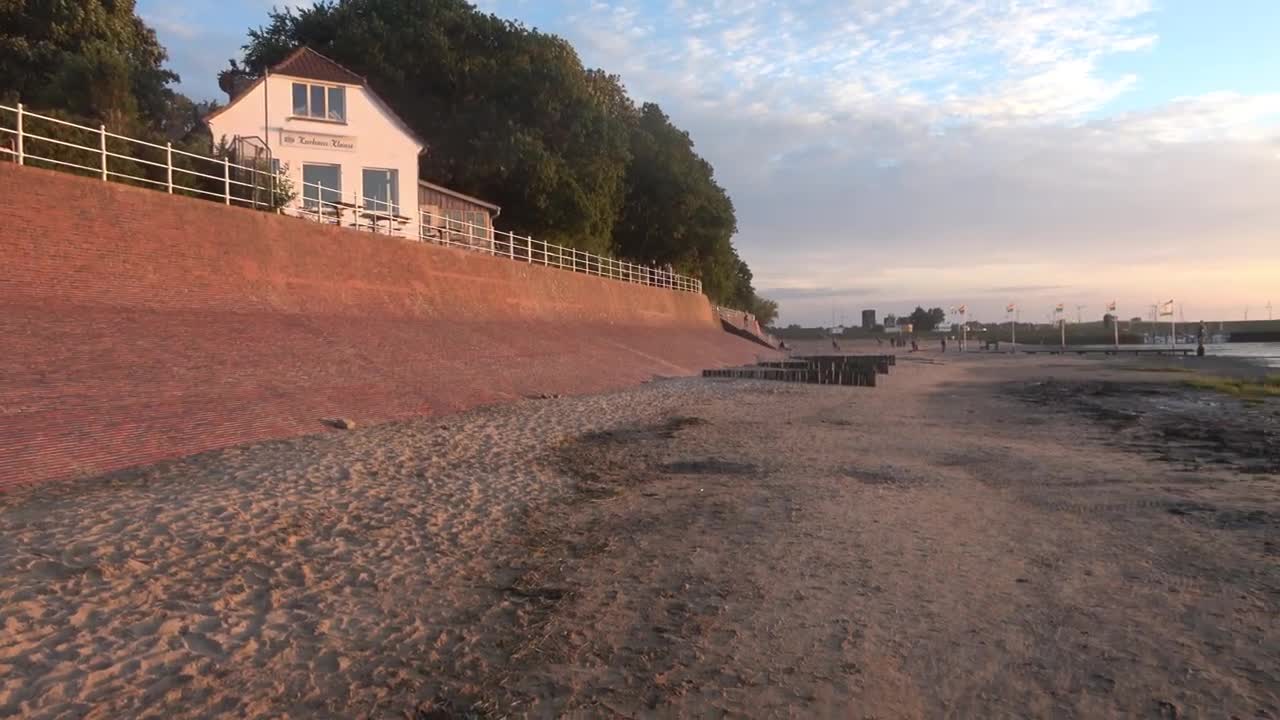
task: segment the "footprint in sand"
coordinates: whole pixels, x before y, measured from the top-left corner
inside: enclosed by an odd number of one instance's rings
[[[324,652],[315,659],[314,666],[317,671],[324,673],[336,673],[342,668],[342,664],[335,652]]]
[[[223,647],[216,641],[201,633],[186,633],[182,635],[182,639],[186,647],[191,651],[197,654],[205,656],[218,658],[223,656],[224,652]]]

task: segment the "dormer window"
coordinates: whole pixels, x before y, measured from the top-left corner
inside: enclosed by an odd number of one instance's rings
[[[345,105],[345,87],[296,82],[292,84],[293,116],[337,122],[346,122]]]

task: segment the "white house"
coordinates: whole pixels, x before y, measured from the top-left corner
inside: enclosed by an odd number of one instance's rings
[[[419,223],[418,158],[427,145],[370,89],[365,79],[305,46],[297,50],[231,99],[228,105],[205,117],[215,143],[228,142],[241,158],[256,149],[292,180],[297,197],[288,209],[343,224],[362,225],[385,223],[391,231],[405,232]]]

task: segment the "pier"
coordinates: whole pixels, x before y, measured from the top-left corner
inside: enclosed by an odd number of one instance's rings
[[[1056,355],[1072,353],[1082,355],[1092,354],[1121,355],[1131,354],[1137,356],[1146,355],[1190,356],[1196,354],[1196,347],[1132,348],[1057,348],[1020,349],[1016,351],[1026,354],[1049,354]]]
[[[752,379],[814,384],[871,387],[875,387],[877,375],[887,375],[890,367],[896,363],[895,355],[871,355],[865,356],[843,355],[798,356],[787,360],[760,362],[755,365],[703,370],[703,377]]]

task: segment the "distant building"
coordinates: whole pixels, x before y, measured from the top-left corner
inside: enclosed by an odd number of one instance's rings
[[[863,329],[867,329],[869,330],[874,328],[876,324],[876,311],[873,309],[862,310],[862,316],[861,325]]]

